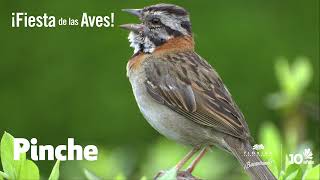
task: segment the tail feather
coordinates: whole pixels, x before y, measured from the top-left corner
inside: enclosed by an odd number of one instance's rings
[[[257,180],[276,180],[276,178],[272,173],[267,166],[267,164],[263,161],[261,159],[256,153],[255,154],[251,154],[251,152],[255,152],[254,151],[252,147],[249,142],[245,142],[242,140],[232,137],[224,138],[227,145],[227,149],[233,153],[234,155],[238,160],[245,170],[251,177],[252,179]],[[249,157],[248,153],[250,153]]]

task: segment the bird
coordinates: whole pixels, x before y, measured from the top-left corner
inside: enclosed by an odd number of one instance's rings
[[[192,147],[188,154],[174,166],[178,172],[198,151],[199,153],[185,171],[191,173],[207,151],[216,146],[234,155],[252,179],[276,179],[272,173],[256,153],[249,156],[245,153],[254,151],[251,145],[252,139],[245,118],[215,69],[203,58],[195,52],[195,46],[189,12],[179,5],[161,3],[138,9],[122,9],[126,12],[138,17],[141,22],[119,25],[124,29],[129,30],[129,42],[134,51],[127,64],[126,70],[136,102],[142,114],[152,127],[167,138]],[[248,163],[255,164],[258,166],[248,166]]]

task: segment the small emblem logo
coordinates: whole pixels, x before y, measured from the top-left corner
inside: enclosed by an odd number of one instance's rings
[[[311,150],[309,149],[311,148],[307,148],[305,149],[304,149],[303,153],[291,154],[289,154],[289,163],[292,164],[314,164],[313,159],[312,161],[313,157],[313,154]]]
[[[262,144],[256,144],[253,146],[253,150],[259,151],[257,150],[263,150],[264,149],[264,145]]]

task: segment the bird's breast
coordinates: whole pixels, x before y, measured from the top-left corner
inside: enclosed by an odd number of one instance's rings
[[[141,112],[150,125],[160,133],[170,139],[174,140],[183,144],[196,145],[206,144],[211,136],[211,131],[208,129],[200,127],[200,126],[192,121],[187,119],[164,105],[159,103],[152,98],[148,93],[145,86],[146,76],[143,68],[144,64],[142,64],[142,68],[138,68],[129,70],[129,79],[132,86],[133,93],[136,101]]]
[[[127,71],[127,76],[129,77],[131,72],[134,71],[140,71],[138,70],[142,69],[142,62],[150,55],[143,53],[139,53],[135,55],[128,61],[126,69]]]

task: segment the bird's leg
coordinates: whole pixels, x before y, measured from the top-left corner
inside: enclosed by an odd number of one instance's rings
[[[191,174],[195,167],[199,162],[201,159],[209,149],[210,147],[211,146],[207,146],[203,148],[199,154],[192,162],[189,166],[186,171],[190,173]]]
[[[194,146],[192,150],[188,152],[188,153],[183,159],[179,161],[175,167],[175,168],[177,171],[179,173],[180,172],[180,174],[186,173],[186,171],[181,171],[180,170],[184,165],[194,154],[200,150],[200,146]],[[160,171],[154,178],[155,180],[162,176],[165,172],[164,171]],[[178,174],[178,176],[180,175]]]
[[[179,161],[177,165],[175,167],[177,170],[178,171],[182,168],[185,163],[197,152],[198,152],[200,148],[199,146],[196,146],[189,152],[188,153],[183,159]]]

